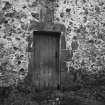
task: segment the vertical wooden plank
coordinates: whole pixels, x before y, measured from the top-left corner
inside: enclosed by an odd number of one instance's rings
[[[50,81],[50,84],[53,88],[55,85],[56,80],[56,76],[54,75],[56,75],[55,70],[56,72],[56,38],[53,34],[53,36],[50,36],[50,49],[51,59],[50,63],[51,61],[50,67],[52,70],[52,75],[50,79],[51,83]]]
[[[54,65],[55,61],[55,55],[54,57],[55,53],[55,47],[54,36],[49,36],[50,38],[50,56],[51,54],[50,61],[50,71],[51,73],[50,82],[51,80],[50,84],[51,86],[49,87],[53,87],[54,81],[53,73],[55,69],[55,63]]]
[[[39,81],[38,80],[38,76],[39,62],[39,58],[38,60],[39,52],[39,39],[38,35],[34,35],[34,59],[33,57],[34,60],[33,71],[34,69],[33,74],[33,82],[35,82],[35,85],[38,86]]]
[[[59,75],[58,73],[59,77],[58,80],[59,88],[61,88],[61,71],[60,62],[61,50],[61,38],[60,34],[62,33],[59,33],[58,40],[58,71]]]
[[[34,58],[36,58],[36,50],[34,49],[38,49],[36,47],[36,37],[37,39],[36,35],[34,35],[34,39],[33,46],[34,46],[33,51],[34,52],[33,55],[33,62],[34,60],[33,67],[32,77],[32,81],[33,85],[35,83],[34,80],[35,79],[37,78],[34,76],[35,74],[35,70],[34,70],[36,66],[36,62]]]
[[[44,64],[44,74],[45,76],[44,83],[46,89],[48,86],[48,72],[49,66],[48,68],[49,64],[48,66],[49,54],[49,52],[48,49],[49,51],[48,47],[49,43],[48,42],[48,35],[45,34],[44,36],[45,40],[44,45],[45,43],[45,49],[44,47],[45,51],[44,62],[45,66]]]
[[[56,82],[56,87],[58,85],[59,77],[59,37],[60,36],[56,35],[56,76],[57,74]]]
[[[50,87],[51,87],[53,78],[52,77],[52,81],[51,79],[52,71],[53,67],[51,67],[51,62],[53,66],[52,52],[53,46],[52,42],[53,38],[54,37],[51,37],[49,34],[48,38],[49,38],[48,42],[49,40],[49,69],[48,74],[49,74],[48,78],[49,84],[48,82],[49,86]],[[52,40],[50,39],[52,38]]]
[[[53,58],[53,75],[52,73],[53,82],[52,80],[53,86],[55,86],[56,78],[55,79],[56,72],[55,74],[56,68],[56,38],[57,37],[53,36],[53,41],[52,39],[53,47],[53,55],[52,53],[53,57],[52,60]]]
[[[45,60],[46,58],[46,62],[45,69],[46,67],[45,71],[46,77],[45,83],[45,87],[48,88],[49,82],[49,61],[50,57],[49,50],[49,37],[50,36],[46,35],[46,47],[45,45],[46,49],[46,55]]]
[[[40,62],[39,62],[39,88],[41,89],[42,88],[42,82],[44,82],[42,81],[42,75],[43,75],[43,67],[42,67],[42,63],[43,63],[43,55],[42,55],[43,45],[42,45],[44,39],[43,39],[42,34],[39,34],[40,37],[40,43],[39,44],[40,44]],[[43,39],[43,40],[42,40]]]
[[[59,71],[59,36],[57,36],[57,40],[56,38],[57,44],[56,48],[57,52],[57,74]]]
[[[60,49],[61,49],[60,35],[58,36],[57,41],[58,41],[57,49],[58,49],[58,71],[57,72],[58,72],[58,75],[60,75],[58,76],[58,84],[60,89],[60,84],[62,84],[60,82],[61,81],[61,71],[60,71]],[[59,33],[60,34],[60,33]]]
[[[37,67],[37,72],[36,70],[37,74],[38,87],[40,90],[40,59],[41,61],[40,53],[41,52],[40,49],[41,44],[40,46],[41,38],[41,36],[39,35],[37,35],[38,39],[36,40],[38,41],[37,45],[38,49],[37,47],[38,53],[37,51],[38,54],[36,56],[36,62],[38,66]]]
[[[48,76],[47,80],[48,78],[47,82],[48,80],[47,85],[49,89],[50,86],[49,74],[50,72],[49,73],[50,65],[49,67],[50,63],[48,60],[49,64],[48,65],[48,71],[47,72]],[[47,38],[48,44],[48,49],[49,59],[50,61],[50,40],[49,36],[47,36],[48,40]]]
[[[40,87],[43,88],[47,86],[48,79],[47,81],[48,74],[47,72],[48,70],[48,61],[49,57],[48,48],[49,43],[48,45],[48,36],[44,35],[39,35],[41,36],[40,43]]]
[[[39,40],[37,41],[39,41],[37,47],[38,45],[38,54],[36,55],[38,55],[36,60],[40,59],[39,60],[39,62],[36,61],[36,63],[38,63],[37,75],[38,79],[37,77],[38,81],[38,87],[40,90],[40,67],[41,55],[40,57],[41,51],[40,52],[41,48],[41,44],[40,46],[41,41],[41,37],[42,36],[38,35],[37,36]]]
[[[38,41],[38,43],[36,43],[36,46],[37,46],[36,63],[37,64],[37,71],[36,71],[36,74],[37,76],[36,76],[37,77],[37,82],[38,82],[38,84],[37,83],[38,87],[40,89],[40,73],[39,73],[40,72],[40,43],[41,41],[40,41],[40,35],[37,34],[36,36],[37,36],[37,38],[36,41]],[[38,39],[38,40],[37,40]]]

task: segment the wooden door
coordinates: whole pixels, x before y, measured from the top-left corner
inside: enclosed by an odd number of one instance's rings
[[[32,80],[36,87],[37,87],[41,89],[41,88],[56,87],[58,85],[59,79],[59,40],[60,34],[55,32],[45,32],[35,31],[34,34],[34,39],[33,37],[34,44],[33,42],[34,52],[34,63],[33,68],[34,66],[33,75],[33,80]]]

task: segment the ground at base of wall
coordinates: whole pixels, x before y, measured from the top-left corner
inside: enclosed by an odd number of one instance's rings
[[[72,91],[68,89],[69,90],[52,90],[48,89],[50,90],[37,91],[34,93],[32,93],[29,89],[20,87],[15,87],[17,88],[2,88],[0,91],[2,95],[3,96],[0,96],[1,101],[0,105],[105,105],[105,95],[104,93],[100,93],[100,92],[96,90],[96,93],[95,93],[93,88],[81,88],[81,89],[76,91]]]
[[[78,74],[78,72],[71,73],[73,74],[75,78],[71,81],[69,77],[63,81],[66,81],[59,86],[61,87],[54,89],[50,89],[52,88],[47,89],[39,90],[35,88],[34,89],[28,85],[24,81],[17,84],[19,85],[15,86],[5,87],[0,87],[0,105],[105,105],[105,72],[103,71],[102,73],[102,71],[97,74],[88,74],[81,72],[79,72],[80,75],[76,75]]]

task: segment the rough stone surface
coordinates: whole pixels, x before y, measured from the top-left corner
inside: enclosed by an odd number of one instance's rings
[[[104,72],[105,66],[105,36],[104,38],[105,32],[105,0],[1,0],[0,3],[0,87],[7,87],[15,84],[16,86],[18,83],[19,88],[15,87],[12,91],[10,95],[12,97],[5,97],[9,94],[8,92],[9,88],[5,88],[0,91],[4,96],[2,98],[0,95],[0,105],[5,100],[4,105],[16,103],[14,104],[21,104],[25,105],[29,104],[36,105],[40,103],[36,102],[42,100],[40,104],[48,105],[53,103],[47,103],[47,99],[45,99],[48,95],[49,91],[36,94],[36,98],[30,91],[30,84],[31,78],[27,78],[28,71],[31,71],[32,63],[31,59],[32,55],[32,40],[33,30],[53,31],[60,32],[64,32],[64,34],[61,38],[61,56],[60,60],[61,64],[61,85],[63,88],[63,92],[64,98],[62,102],[63,105],[68,105],[72,103],[74,105],[98,105],[105,104],[105,85],[104,87],[105,81],[105,70]],[[21,86],[19,84],[19,80],[20,81],[24,80],[24,77],[29,89],[24,88],[25,85]],[[55,96],[54,92],[51,96]],[[69,67],[69,72],[67,71]],[[49,98],[52,99],[52,97]]]
[[[55,10],[55,15],[54,13],[55,18],[54,22],[61,23],[65,25],[66,29],[66,33],[65,37],[66,41],[66,49],[69,49],[74,51],[73,54],[73,65],[70,65],[76,69],[83,68],[87,70],[88,71],[92,71],[90,72],[95,73],[98,71],[102,70],[104,67],[104,43],[105,45],[104,37],[104,33],[105,33],[104,29],[105,15],[104,17],[105,11],[105,7],[104,9],[105,3],[104,5],[105,1],[104,0],[100,1],[96,0],[90,0],[86,1],[82,0],[58,0],[57,2],[58,4]],[[100,58],[101,61],[100,61],[96,58]],[[84,61],[84,65],[85,66],[81,65]],[[101,65],[98,63],[101,62]],[[98,37],[100,36],[101,38]]]
[[[65,34],[64,34],[62,35],[61,36],[61,40],[60,38],[61,42],[61,49],[66,49],[66,45]]]
[[[39,21],[39,17],[41,5],[36,1],[28,0],[24,0],[20,1],[20,0],[15,1],[5,0],[7,1],[1,0],[0,3],[0,50],[0,65],[2,69],[0,69],[0,86],[1,86],[5,87],[10,85],[17,84],[18,80],[23,80],[27,74],[28,73],[29,55],[27,51],[30,51],[31,49],[31,40],[28,40],[29,37],[32,37],[32,30],[30,30],[31,21]]]

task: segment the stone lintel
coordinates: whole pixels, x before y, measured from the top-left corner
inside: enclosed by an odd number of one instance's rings
[[[31,21],[30,29],[33,30],[42,31],[46,31],[59,32],[65,32],[66,30],[65,26],[63,24],[55,23],[49,23],[41,22]]]

